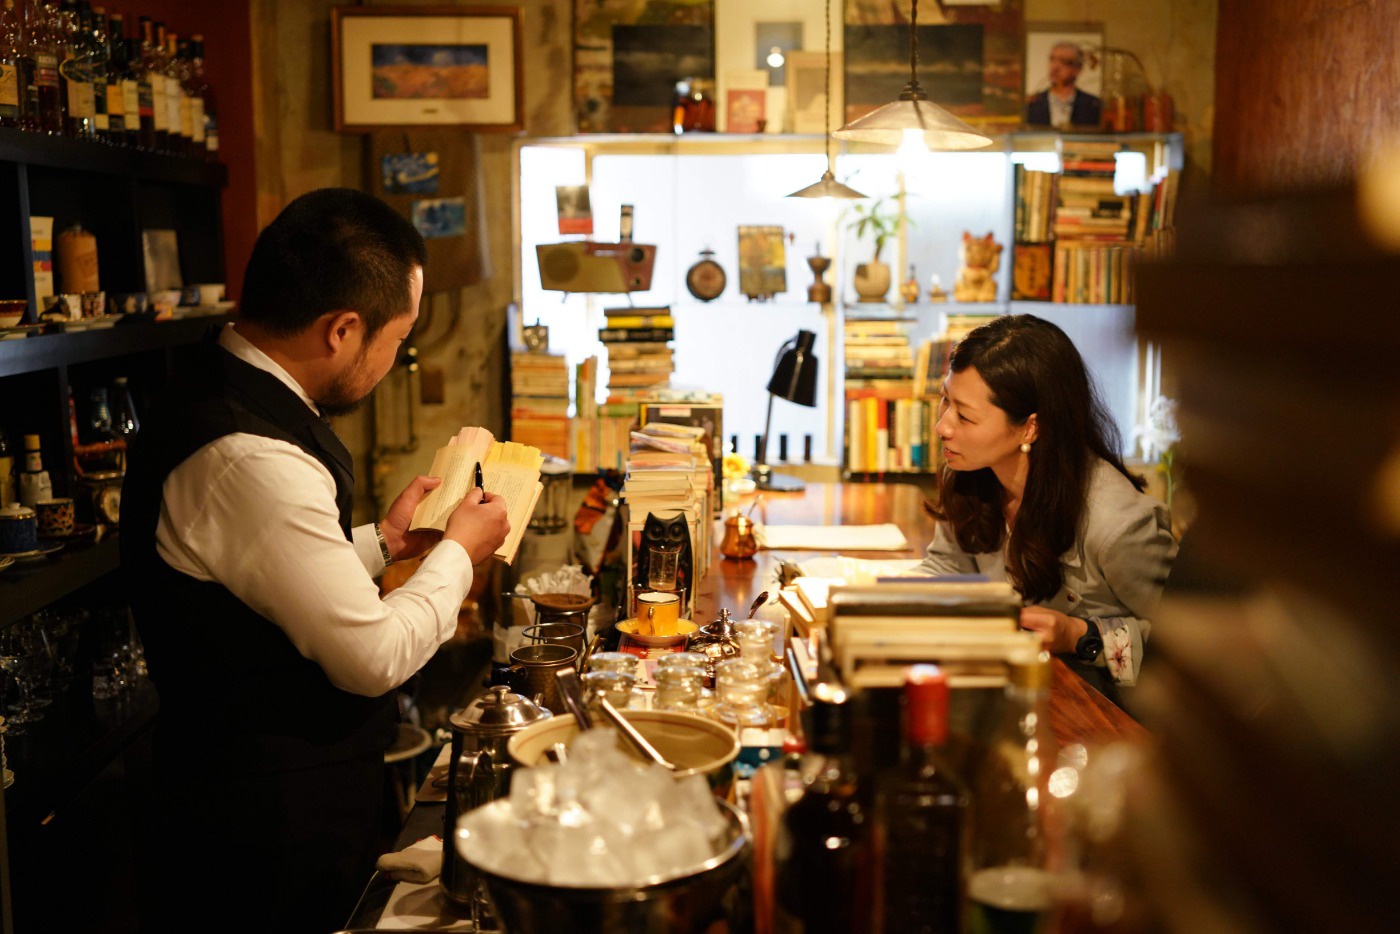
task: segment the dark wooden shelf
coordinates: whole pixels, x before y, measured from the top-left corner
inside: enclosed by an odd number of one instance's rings
[[[112,327],[68,333],[35,335],[22,339],[0,341],[0,376],[5,376],[176,346],[195,341],[212,326],[226,322],[229,316],[220,314],[160,321],[142,320],[122,320]]]
[[[118,538],[113,535],[95,544],[70,544],[62,551],[41,561],[16,563],[0,573],[0,629],[17,621],[117,569],[120,563]]]
[[[209,163],[181,157],[111,146],[99,142],[27,132],[9,128],[0,128],[0,161],[25,164],[29,166],[133,177],[145,180],[178,184],[226,186],[228,169],[221,163]]]

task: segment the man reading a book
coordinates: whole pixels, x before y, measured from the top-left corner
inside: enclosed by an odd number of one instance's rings
[[[442,532],[408,530],[415,506],[439,481],[416,478],[378,522],[351,528],[352,459],[326,419],[355,409],[390,370],[418,315],[426,248],[417,230],[383,202],[358,191],[326,188],[295,199],[259,236],[247,266],[237,321],[189,355],[143,426],[124,485],[121,551],[131,605],[161,702],[155,733],[157,913],[160,930],[229,929],[245,922],[244,912],[215,908],[225,895],[249,896],[265,924],[278,931],[333,930],[343,924],[374,864],[382,796],[383,754],[394,739],[398,714],[394,693],[452,634],[476,564],[494,553],[510,530],[501,499],[474,489],[451,514]],[[375,579],[390,562],[420,555],[432,550],[406,584],[381,599]]]

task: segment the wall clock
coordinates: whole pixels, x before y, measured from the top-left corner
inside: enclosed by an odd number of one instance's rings
[[[708,248],[701,251],[702,258],[689,268],[686,277],[686,285],[689,292],[697,299],[707,302],[713,300],[723,292],[727,282],[727,277],[722,267],[712,259],[714,252]]]

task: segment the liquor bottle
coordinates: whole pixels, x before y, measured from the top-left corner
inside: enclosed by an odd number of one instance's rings
[[[972,868],[968,886],[970,908],[989,932],[1032,931],[1051,904],[1052,888],[1047,863],[1046,813],[1051,801],[1047,784],[1056,763],[1055,745],[1049,728],[1048,707],[1051,671],[1049,655],[1040,651],[1012,661],[1003,715],[988,744],[988,750],[973,782],[975,838],[972,851]]]
[[[4,0],[3,9],[0,13],[0,126],[15,127],[20,125],[20,120],[23,90],[21,80],[22,38],[19,19],[12,0]]]
[[[178,76],[180,127],[183,146],[180,154],[190,158],[195,154],[194,131],[194,100],[190,62],[191,57],[189,40],[179,39],[173,42],[175,50],[175,70]]]
[[[868,930],[871,913],[872,868],[868,797],[858,778],[855,760],[850,752],[851,704],[818,700],[812,705],[808,743],[814,754],[814,772],[801,798],[792,804],[783,815],[775,854],[776,864],[775,900],[780,930],[810,932],[856,932]]]
[[[115,377],[114,382],[110,416],[112,429],[118,437],[129,441],[141,428],[130,390],[128,378],[124,377]]]
[[[969,793],[943,759],[942,748],[947,741],[949,690],[945,674],[934,665],[915,665],[907,673],[903,691],[905,701],[904,732],[899,765],[877,777],[874,840],[876,872],[876,917],[873,930],[892,932],[945,932],[955,934],[962,930],[962,903],[965,878]]]
[[[37,132],[39,128],[39,108],[35,61],[33,54],[31,27],[33,21],[27,8],[24,14],[15,18],[18,38],[17,71],[17,87],[19,98],[19,127],[24,130]]]
[[[4,431],[0,428],[0,510],[15,502],[14,476],[15,460],[7,436]]]
[[[165,151],[169,154],[179,154],[182,148],[182,140],[180,134],[180,90],[178,78],[173,61],[173,47],[169,41],[175,37],[167,32],[164,22],[157,21],[155,27],[158,61],[157,66],[164,76],[165,102],[165,120],[167,133]],[[156,106],[160,105],[157,99]]]
[[[142,148],[154,151],[164,151],[167,140],[166,112],[164,107],[165,95],[165,76],[159,65],[154,36],[154,26],[149,17],[141,16],[139,20],[140,44],[138,61]]]
[[[71,0],[63,0],[59,17],[60,30],[59,35],[61,91],[65,117],[65,135],[89,139],[95,137],[95,111],[94,90],[83,25],[77,4]]]
[[[204,96],[207,90],[207,82],[203,74],[202,57],[202,40],[192,39],[187,43],[185,72],[186,78],[186,92],[190,100],[191,157],[203,161],[206,157],[206,142]]]
[[[126,119],[127,111],[125,76],[126,72],[125,45],[123,36],[124,16],[115,12],[108,20],[104,28],[107,64],[106,77],[106,102],[108,126],[108,139],[113,145],[127,147],[131,145]]]
[[[25,451],[25,468],[19,478],[19,497],[22,504],[31,508],[40,500],[51,499],[53,495],[51,479],[48,473],[43,467],[40,449],[40,437],[35,434],[24,435]]]
[[[94,129],[96,137],[101,141],[110,142],[110,127],[108,93],[108,51],[106,17],[104,8],[91,8],[87,0],[81,0],[79,7],[80,20],[83,24],[83,32],[94,103]]]
[[[29,40],[30,56],[34,62],[32,103],[34,127],[38,132],[54,135],[62,135],[64,126],[64,118],[59,76],[59,51],[57,40],[58,13],[51,3],[31,4],[27,7],[28,24],[26,30]]]
[[[200,109],[202,116],[202,124],[203,152],[200,156],[207,161],[214,162],[218,159],[219,142],[215,94],[205,75],[204,66],[204,36],[196,34],[194,38],[193,65],[201,100]]]
[[[125,69],[122,80],[123,101],[126,107],[126,123],[128,138],[133,148],[148,149],[154,147],[154,127],[151,106],[151,90],[142,73],[140,65],[140,39],[128,36],[122,40]]]
[[[112,429],[116,437],[123,442],[123,451],[118,457],[118,468],[125,473],[133,441],[140,428],[140,424],[128,382],[127,377],[116,377],[114,381],[111,406]]]

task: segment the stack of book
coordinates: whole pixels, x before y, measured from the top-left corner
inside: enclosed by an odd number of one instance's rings
[[[646,572],[640,559],[642,534],[648,514],[664,521],[684,515],[689,533],[692,556],[686,616],[690,616],[699,579],[709,567],[713,533],[712,498],[715,492],[709,453],[702,439],[704,429],[682,425],[648,423],[631,433],[626,476],[622,492],[628,515],[627,562],[633,581],[641,580]]]
[[[1133,267],[1139,256],[1169,254],[1178,174],[1168,171],[1158,177],[1147,191],[1119,193],[1115,187],[1118,154],[1123,148],[1117,141],[1065,140],[1061,172],[1057,175],[1016,167],[1016,180],[1012,299],[1078,303],[1118,304],[1134,302]],[[1165,153],[1153,154],[1154,164],[1165,165]]]
[[[606,326],[599,330],[599,339],[608,348],[609,390],[635,390],[667,385],[674,368],[674,358],[670,342],[674,336],[674,320],[668,306],[645,308],[618,308],[605,310]]]
[[[547,454],[567,459],[570,457],[569,394],[570,382],[567,364],[564,355],[533,352],[512,352],[511,357],[511,384],[512,390],[510,435],[512,441],[532,446]]]
[[[877,319],[848,317],[844,324],[844,344],[846,412],[846,468],[853,472],[913,471],[927,469],[930,404],[916,397],[916,361],[901,319]]]

